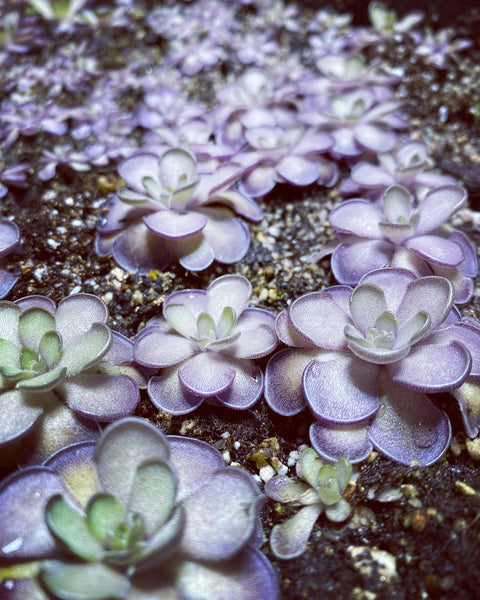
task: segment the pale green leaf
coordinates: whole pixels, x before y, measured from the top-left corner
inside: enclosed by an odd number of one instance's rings
[[[56,321],[54,316],[48,311],[42,308],[37,307],[33,307],[26,310],[20,315],[19,322],[19,334],[22,345],[38,351],[40,340],[47,331],[56,331]]]
[[[130,584],[126,576],[98,562],[83,564],[71,564],[52,561],[46,563],[41,573],[41,579],[48,590],[61,600],[125,600],[128,596]]]
[[[126,514],[125,507],[113,494],[102,493],[94,496],[89,500],[86,510],[86,523],[88,528],[91,532],[98,540],[103,541],[113,534],[118,526],[125,521]]]
[[[39,345],[39,354],[45,361],[48,367],[51,368],[57,364],[60,359],[62,351],[62,340],[60,334],[55,331],[46,332],[41,338]]]
[[[68,549],[76,555],[89,561],[101,559],[104,553],[103,546],[93,535],[87,525],[85,516],[74,508],[62,495],[56,494],[48,501],[46,508],[46,522],[52,534],[66,545]]]

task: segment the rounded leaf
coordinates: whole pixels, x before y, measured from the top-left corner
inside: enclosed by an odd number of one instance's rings
[[[110,600],[114,598],[118,600],[127,599],[130,585],[127,577],[99,562],[93,562],[81,564],[73,564],[51,561],[44,565],[41,574],[42,581],[48,590],[61,600]]]

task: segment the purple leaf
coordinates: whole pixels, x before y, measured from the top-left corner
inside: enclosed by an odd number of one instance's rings
[[[217,209],[209,208],[203,208],[201,212],[207,216],[208,220],[202,232],[205,239],[213,253],[215,260],[223,264],[230,264],[240,261],[245,255],[248,250],[250,243],[250,234],[248,228],[242,220],[232,217]]]
[[[425,236],[413,237],[405,242],[405,246],[427,261],[444,267],[453,268],[458,266],[464,259],[464,253],[461,245],[454,240],[448,239],[435,235],[423,235]]]
[[[176,582],[182,593],[182,597],[189,598],[208,598],[212,600],[219,600],[225,598],[235,598],[235,600],[278,600],[280,596],[275,574],[271,565],[261,552],[253,548],[248,548],[230,560],[213,565],[204,565],[200,563],[190,562],[182,563],[177,576]]]
[[[208,222],[201,234],[180,240],[169,242],[173,252],[179,259],[180,264],[187,270],[194,271],[198,271],[206,269],[212,263],[215,258],[214,251],[206,239],[205,235],[208,224]]]
[[[297,414],[303,410],[307,404],[303,391],[302,380],[304,371],[309,363],[318,355],[318,350],[311,351],[303,350],[284,349],[277,352],[268,362],[265,373],[265,398],[269,406],[277,413],[283,416],[292,416]]]
[[[331,424],[325,425],[317,421],[311,425],[309,433],[312,446],[316,452],[328,460],[335,461],[342,457],[348,458],[353,464],[365,460],[372,450],[372,445],[369,438],[368,423],[362,422],[357,424],[340,426]]]
[[[41,463],[61,449],[69,445],[90,440],[96,440],[100,434],[100,428],[98,424],[78,416],[68,406],[59,402],[55,405],[49,405],[48,410],[44,412],[43,416],[34,431],[29,435],[23,450],[21,462],[22,466],[27,466]]]
[[[235,370],[230,363],[226,361],[225,357],[211,352],[202,352],[185,361],[179,369],[178,376],[181,383],[187,391],[196,395],[204,397],[213,396],[221,393],[228,389],[232,384],[235,377]]]
[[[421,466],[427,466],[435,462],[444,454],[450,442],[451,433],[450,422],[445,414],[436,408],[427,396],[394,383],[387,377],[383,377],[380,386],[382,397],[382,404],[370,427],[369,434],[373,443],[380,451],[396,461],[409,466],[414,460]]]
[[[165,333],[160,327],[148,326],[136,336],[135,341],[134,355],[136,361],[145,366],[151,368],[162,368],[177,364],[192,355],[199,350],[197,344],[182,336],[175,334]]]
[[[167,436],[170,452],[170,457],[169,462],[175,467],[178,477],[178,481],[177,502],[181,502],[186,497],[203,484],[213,472],[225,466],[225,461],[220,453],[217,449],[203,441],[183,436]]]
[[[255,198],[266,195],[268,193],[275,187],[276,181],[276,173],[274,167],[267,165],[257,165],[243,176],[242,184],[246,192]]]
[[[50,393],[38,395],[38,393],[30,393],[25,391],[15,390],[3,391],[0,395],[0,445],[12,443],[26,436],[33,428],[43,413],[43,408],[42,404],[47,404],[50,398]]]
[[[152,424],[147,420],[134,417],[130,417],[117,421],[109,426],[103,433],[95,448],[94,458],[100,483],[103,490],[116,496],[127,506],[135,474],[139,465],[151,459],[163,461],[168,460],[169,451],[167,438]]]
[[[395,146],[397,142],[397,137],[395,133],[384,128],[371,124],[360,124],[355,127],[355,140],[365,148],[373,152],[378,153],[390,152]]]
[[[374,188],[386,188],[395,183],[390,173],[386,172],[379,166],[364,162],[359,162],[352,168],[351,177],[354,182],[363,187]]]
[[[112,250],[115,261],[124,269],[131,272],[137,271],[141,275],[145,275],[151,270],[157,269],[160,270],[166,267],[171,258],[171,252],[167,248],[163,239],[149,231],[143,222],[128,227],[121,235],[117,237],[113,243]]]
[[[126,182],[128,186],[140,193],[145,193],[145,188],[143,184],[144,177],[151,176],[157,176],[159,170],[158,166],[159,162],[159,158],[155,154],[147,153],[141,153],[124,160],[118,167],[118,172],[121,178]]]
[[[394,251],[394,247],[390,242],[375,240],[368,240],[354,243],[341,243],[334,251],[332,255],[331,262],[332,270],[335,277],[339,282],[351,285],[356,285],[362,276],[368,272],[373,270],[382,268],[390,264]]]
[[[294,185],[303,186],[312,184],[320,175],[320,166],[318,161],[295,155],[287,155],[277,164],[276,171],[283,179]]]
[[[110,422],[133,413],[140,399],[140,394],[137,384],[131,377],[124,375],[110,375],[99,373],[82,373],[61,382],[60,389],[65,398],[68,405],[71,409],[85,417],[102,422]]]
[[[233,309],[237,319],[240,318],[247,305],[252,293],[252,288],[250,283],[246,278],[235,275],[225,275],[215,279],[209,286],[206,293],[206,307],[205,312],[211,315],[215,323],[218,323],[223,311],[224,307],[229,307]]]
[[[425,234],[442,225],[456,212],[464,205],[467,199],[466,191],[461,186],[445,185],[429,191],[420,203],[419,208],[420,219],[417,228],[417,235]]]
[[[178,366],[173,366],[162,371],[161,375],[150,378],[147,389],[150,399],[154,405],[160,409],[173,415],[182,415],[191,412],[200,406],[203,401],[202,397],[193,394],[184,388],[181,384],[178,375]]]
[[[278,314],[275,325],[278,337],[284,344],[298,348],[309,349],[317,349],[316,345],[304,335],[294,330],[290,322],[287,310],[284,310]]]
[[[13,252],[20,241],[20,232],[17,226],[14,222],[6,220],[0,220],[0,257],[2,257]]]
[[[250,408],[258,401],[263,391],[264,385],[264,378],[262,370],[258,366],[244,360],[235,361],[230,359],[229,364],[235,368],[235,377],[231,385],[223,392],[217,394],[217,398],[229,408],[234,409],[242,410]]]
[[[266,482],[264,490],[267,496],[278,502],[285,503],[298,503],[301,496],[311,488],[310,484],[289,477],[285,475],[279,475],[273,477]]]
[[[379,408],[379,397],[377,380],[380,367],[374,364],[368,363],[354,356],[339,353],[332,357],[328,354],[312,361],[305,370],[303,377],[304,392],[310,408],[315,416],[322,421],[337,424],[352,424],[369,419]]]
[[[176,212],[172,210],[160,210],[143,218],[144,223],[154,234],[166,239],[176,240],[192,236],[200,232],[205,226],[207,222],[207,217],[197,212]]]
[[[56,493],[65,493],[65,488],[59,476],[50,469],[43,467],[31,467],[23,470],[17,471],[5,479],[0,487],[0,512],[2,516],[2,526],[0,530],[0,557],[9,559],[30,558],[46,558],[52,556],[56,547],[55,542],[46,525],[44,512],[47,500]]]
[[[407,287],[398,309],[395,311],[399,324],[401,324],[421,310],[426,312],[430,319],[430,326],[432,330],[436,329],[446,318],[451,309],[453,302],[453,289],[450,283],[446,278],[433,277],[421,277],[410,283]]]
[[[181,544],[181,551],[187,557],[199,560],[216,561],[229,559],[244,547],[254,532],[254,516],[263,501],[263,497],[253,479],[243,470],[233,467],[225,467],[212,472],[204,483],[183,499],[182,505],[185,509],[186,522]]]
[[[416,391],[429,393],[448,391],[458,387],[464,382],[470,371],[472,362],[470,354],[464,345],[455,341],[447,345],[426,343],[418,345],[412,348],[410,354],[398,362],[389,364],[388,369],[393,380],[397,383]]]
[[[277,345],[277,336],[275,330],[275,318],[273,314],[261,309],[250,308],[245,310],[237,320],[234,327],[234,331],[241,334],[232,347],[228,349],[228,354],[240,358],[256,359],[268,355],[274,350]]]
[[[330,212],[329,219],[331,226],[336,230],[342,233],[351,233],[358,236],[379,239],[383,236],[378,225],[381,214],[375,204],[369,201],[358,199],[354,199],[343,203]]]
[[[388,309],[395,314],[397,313],[400,303],[404,297],[406,292],[407,286],[418,279],[416,275],[408,269],[394,267],[377,270],[372,271],[366,274],[361,278],[360,283],[370,283],[381,288],[386,298]],[[424,307],[417,307],[415,311],[412,308],[412,313],[416,312]]]

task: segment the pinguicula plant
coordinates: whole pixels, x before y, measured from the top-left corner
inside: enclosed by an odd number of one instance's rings
[[[407,465],[413,462],[423,466],[435,463],[447,449],[451,434],[450,423],[445,413],[437,408],[427,394],[457,390],[464,383],[475,382],[480,374],[480,328],[478,323],[462,319],[453,304],[454,292],[451,283],[443,277],[433,276],[418,277],[408,269],[388,268],[372,271],[363,277],[355,288],[340,285],[303,295],[277,317],[277,334],[290,348],[278,351],[270,360],[266,369],[265,397],[270,406],[280,415],[293,416],[308,406],[318,421],[310,427],[310,440],[315,450],[330,461],[345,456],[353,462],[363,460],[374,447],[394,460]],[[475,403],[470,406],[465,387],[460,404],[466,428],[479,430],[479,413]]]
[[[407,268],[419,275],[438,275],[448,278],[453,284],[456,303],[466,303],[473,293],[473,279],[478,271],[478,267],[475,248],[466,235],[448,225],[447,220],[466,204],[467,194],[461,186],[442,186],[429,190],[422,199],[417,199],[403,186],[393,185],[387,189],[378,202],[357,198],[342,203],[330,213],[329,219],[332,227],[338,232],[340,240],[332,255],[331,266],[336,279],[341,283],[355,285],[363,275],[374,269],[390,266]]]
[[[241,188],[249,195],[256,197],[264,195],[272,190],[277,183],[288,183],[300,186],[309,185],[315,182],[327,185],[332,185],[336,182],[338,175],[338,169],[337,165],[321,156],[329,150],[333,144],[333,139],[329,134],[315,128],[303,127],[297,123],[289,126],[281,126],[272,114],[271,119],[263,119],[263,125],[247,129],[244,134],[248,144],[243,151],[235,156],[235,160],[246,163],[246,169],[241,181]]]
[[[245,131],[249,128],[269,124],[272,116],[280,123],[293,125],[295,121],[296,107],[294,101],[296,87],[282,81],[273,81],[266,70],[255,68],[250,68],[239,79],[222,87],[217,93],[218,106],[213,112],[214,129],[217,143],[230,145],[235,150],[240,150],[246,142]],[[266,118],[267,122],[262,121]]]
[[[391,185],[400,185],[406,188],[418,199],[422,199],[430,189],[446,185],[454,185],[458,183],[451,177],[432,170],[433,164],[428,152],[426,142],[419,140],[412,140],[401,144],[391,153],[381,153],[377,155],[378,164],[363,160],[353,164],[350,177],[344,180],[339,187],[341,193],[346,196],[367,194],[370,199],[375,200],[381,197]]]
[[[152,600],[157,599],[222,600],[228,597],[244,600],[276,600],[278,596],[277,582],[271,565],[257,547],[261,531],[258,515],[265,499],[252,476],[242,469],[227,466],[218,450],[198,440],[177,436],[166,436],[146,420],[130,417],[109,425],[97,442],[88,442],[67,446],[49,458],[42,466],[23,469],[6,478],[0,486],[0,582],[0,592],[4,600],[47,599],[94,600],[113,598],[120,600]]]
[[[139,386],[146,386],[143,371],[133,363],[133,342],[111,330],[107,324],[109,316],[107,307],[101,299],[89,294],[76,294],[63,299],[58,306],[46,296],[31,296],[12,302],[0,301],[0,446],[5,447],[22,440],[43,417],[43,431],[52,438],[46,423],[50,419],[58,425],[60,412],[69,423],[78,421],[68,413],[73,410],[79,417],[101,422],[109,422],[132,413],[140,400]],[[80,422],[70,430],[74,438],[83,434]],[[58,407],[64,401],[69,409],[61,411]],[[41,438],[39,446],[46,444]]]
[[[279,559],[290,559],[300,556],[305,550],[312,530],[317,520],[322,513],[330,520],[334,522],[343,522],[351,515],[351,506],[343,496],[352,477],[352,466],[348,459],[341,457],[334,465],[326,463],[312,448],[307,448],[302,453],[296,464],[297,478],[291,478],[286,475],[276,475],[265,484],[265,492],[270,498],[288,506],[299,508],[297,512],[280,524],[274,525],[270,537],[270,544],[272,551]]]
[[[247,251],[250,243],[250,235],[247,227],[237,214],[253,221],[261,220],[261,211],[254,201],[231,188],[232,184],[242,175],[243,169],[238,163],[226,163],[218,165],[212,173],[198,173],[195,156],[185,149],[171,148],[160,157],[148,152],[140,153],[125,160],[119,167],[119,173],[128,186],[105,202],[99,223],[96,244],[97,252],[101,255],[112,253],[115,260],[122,268],[144,274],[153,269],[163,269],[174,256],[187,270],[198,271],[207,268],[214,260],[229,264],[241,260]]]
[[[397,143],[397,130],[406,129],[407,122],[398,111],[399,103],[392,100],[378,102],[374,91],[366,86],[343,93],[329,96],[322,93],[318,94],[314,93],[305,97],[304,104],[299,111],[299,121],[305,124],[323,129],[331,134],[335,142],[329,152],[336,159],[347,157],[352,159],[359,157],[366,152],[377,154],[393,151]]]
[[[425,37],[420,34],[415,37],[418,43],[414,51],[415,54],[422,57],[426,63],[440,69],[446,69],[450,61],[454,60],[458,62],[460,58],[456,53],[467,49],[472,46],[472,41],[465,39],[453,39],[454,35],[454,31],[448,27],[435,32],[427,29]]]
[[[9,262],[7,257],[17,249],[19,248],[21,236],[17,225],[12,221],[4,219],[0,221],[0,299],[3,299],[9,292],[17,280],[16,275],[9,270],[8,267]]]
[[[194,410],[206,399],[234,409],[247,409],[254,405],[262,394],[264,380],[262,370],[252,361],[271,353],[277,345],[274,315],[264,309],[247,307],[252,291],[251,285],[247,279],[238,275],[225,275],[214,280],[206,290],[185,290],[172,293],[163,302],[163,316],[153,318],[134,340],[134,357],[138,363],[150,369],[161,369],[160,373],[150,378],[147,389],[151,400],[159,408],[172,414],[185,414]]]
[[[408,32],[423,19],[423,13],[419,12],[410,12],[401,19],[399,19],[396,11],[390,9],[381,2],[374,0],[369,3],[368,8],[369,16],[374,32],[383,38],[387,38]]]
[[[328,54],[319,58],[316,62],[316,67],[324,76],[323,80],[315,78],[310,84],[319,91],[323,88],[328,93],[343,92],[364,87],[368,87],[373,91],[378,102],[386,101],[394,94],[390,85],[398,83],[398,78],[383,71],[379,60],[368,64],[362,53],[338,53]],[[309,83],[307,79],[303,88],[304,92],[309,90]]]

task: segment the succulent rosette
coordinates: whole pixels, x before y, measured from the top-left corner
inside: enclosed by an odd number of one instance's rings
[[[0,220],[0,299],[4,298],[10,291],[13,286],[16,282],[17,278],[13,273],[8,270],[8,258],[5,258],[17,249],[20,243],[20,232],[17,226],[14,222],[7,220]]]
[[[414,51],[416,55],[424,57],[426,64],[432,65],[439,69],[446,69],[452,61],[458,62],[462,59],[456,53],[468,49],[472,46],[472,40],[466,39],[452,39],[455,34],[453,29],[449,28],[445,28],[434,32],[430,29],[426,29],[425,36],[419,33],[416,37],[417,44]]]
[[[349,53],[334,53],[321,56],[316,62],[317,69],[325,76],[326,82],[330,91],[347,91],[367,86],[375,93],[375,97],[378,102],[388,100],[392,95],[392,91],[390,85],[398,83],[398,78],[383,71],[379,60],[367,64],[365,57],[359,52]]]
[[[377,34],[382,38],[389,38],[396,35],[411,32],[414,26],[418,24],[424,17],[423,12],[409,12],[401,19],[399,19],[396,11],[392,10],[381,2],[374,0],[368,4],[368,14],[374,31],[372,33],[373,35]],[[374,43],[380,40],[373,38]]]
[[[58,430],[68,430],[76,440],[96,426],[83,424],[83,418],[95,421],[108,422],[132,413],[140,399],[139,386],[145,386],[146,382],[142,370],[133,363],[133,342],[108,328],[107,323],[109,316],[107,307],[101,299],[91,294],[76,294],[63,299],[57,307],[49,298],[42,296],[31,296],[12,302],[0,301],[0,345],[1,349],[0,372],[0,445],[9,445],[21,440],[38,424],[40,428],[34,433],[41,436],[37,443],[49,450],[55,442],[48,426],[50,419]],[[56,443],[71,439],[58,433]]]
[[[0,573],[7,581],[0,585],[1,596],[6,600],[46,599],[93,600],[112,598],[119,600],[190,600],[235,598],[241,600],[274,600],[278,598],[278,587],[271,564],[256,547],[260,529],[258,517],[264,498],[252,476],[237,467],[226,467],[220,452],[203,442],[178,436],[166,436],[146,420],[130,417],[110,425],[96,442],[86,442],[67,446],[49,458],[43,466],[26,468],[7,477],[0,486]]]
[[[264,378],[261,368],[254,364],[253,360],[267,355],[274,350],[277,344],[274,315],[263,309],[247,307],[252,291],[250,283],[244,277],[236,275],[225,275],[213,281],[206,290],[185,290],[173,293],[166,298],[163,304],[163,317],[153,318],[134,340],[134,357],[138,363],[150,369],[161,369],[160,374],[150,378],[147,389],[152,402],[158,407],[172,414],[185,414],[194,410],[206,399],[234,409],[247,409],[254,405],[262,394]]]
[[[467,197],[466,191],[460,186],[447,185],[432,189],[419,201],[403,186],[394,185],[388,188],[378,203],[359,198],[344,202],[331,212],[329,218],[331,226],[339,233],[340,241],[332,255],[331,265],[335,278],[341,283],[355,285],[364,274],[371,270],[388,266],[397,266],[407,268],[420,275],[434,274],[446,277],[453,283],[456,303],[466,303],[473,293],[473,280],[478,270],[475,248],[466,235],[448,225],[446,221],[465,204]]]
[[[216,166],[213,172],[198,174],[196,158],[189,151],[179,148],[171,148],[160,156],[144,151],[121,162],[118,170],[128,187],[106,201],[99,220],[96,250],[101,255],[112,253],[115,260],[125,270],[146,273],[152,269],[163,269],[174,255],[185,269],[196,271],[205,269],[215,260],[222,263],[233,263],[243,258],[250,244],[250,235],[246,224],[236,214],[253,221],[261,220],[261,212],[256,202],[229,188],[242,174],[243,168],[237,163],[224,163]]]
[[[217,143],[226,144],[235,150],[240,150],[246,142],[245,135],[246,129],[267,124],[272,116],[280,122],[293,124],[295,120],[296,108],[293,101],[296,91],[296,86],[281,80],[276,82],[265,70],[257,68],[250,68],[239,79],[222,87],[217,93],[218,105],[213,114],[214,126]],[[265,118],[267,123],[263,123]]]
[[[364,459],[374,447],[394,460],[408,465],[414,461],[426,466],[439,459],[448,447],[451,431],[448,417],[432,403],[426,394],[456,390],[466,383],[477,382],[480,375],[480,328],[462,320],[453,304],[453,287],[446,278],[434,276],[418,277],[408,269],[388,268],[370,272],[362,278],[355,289],[345,285],[333,286],[322,291],[309,293],[297,299],[276,319],[279,339],[293,348],[280,350],[270,360],[266,369],[265,397],[269,405],[280,415],[293,416],[308,406],[318,420],[310,429],[311,442],[316,451],[332,461],[346,455],[352,462]],[[480,425],[479,411],[469,404],[465,387],[461,406],[466,426],[471,430]]]
[[[366,192],[370,199],[377,199],[391,186],[397,184],[406,188],[419,199],[423,198],[430,189],[446,185],[455,185],[456,181],[452,177],[431,171],[431,161],[426,144],[422,141],[409,141],[397,147],[393,152],[377,154],[378,164],[365,161],[359,161],[352,167],[351,176],[342,182],[340,189],[342,194],[351,196]]]
[[[264,124],[245,130],[245,136],[250,148],[243,152],[236,155],[235,159],[242,163],[246,158],[247,166],[241,181],[242,188],[248,194],[254,197],[264,195],[273,189],[276,183],[288,183],[299,186],[310,185],[316,181],[320,184],[332,185],[336,182],[338,175],[338,169],[334,163],[320,156],[329,150],[333,143],[331,135],[313,128],[307,128],[297,124],[285,127],[280,126],[272,114],[270,121],[263,119]]]
[[[306,96],[303,108],[299,111],[299,121],[307,125],[323,129],[332,135],[334,142],[330,152],[335,159],[359,157],[367,151],[375,154],[393,151],[397,143],[397,130],[406,129],[407,121],[398,113],[399,103],[389,100],[379,103],[376,100],[374,91],[366,87],[329,97],[322,94]]]
[[[334,522],[342,522],[348,518],[352,509],[343,496],[352,475],[352,466],[346,458],[340,458],[335,465],[324,464],[313,448],[307,448],[302,453],[296,464],[297,479],[293,479],[285,475],[277,475],[271,478],[265,485],[265,494],[278,502],[299,508],[298,512],[280,524],[275,525],[272,530],[270,538],[270,546],[276,557],[283,559],[290,559],[300,556],[306,549],[308,540],[317,519],[324,512],[328,519]]]

